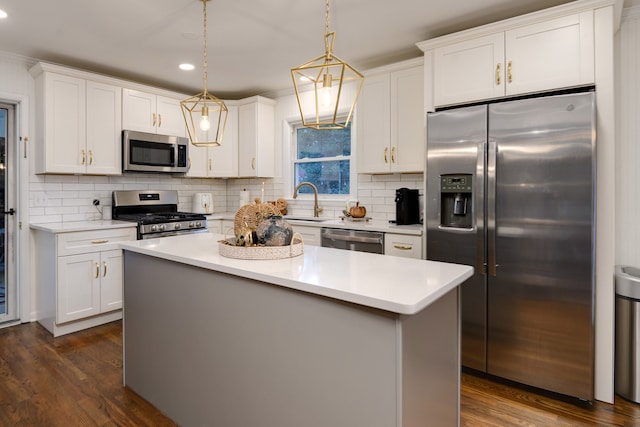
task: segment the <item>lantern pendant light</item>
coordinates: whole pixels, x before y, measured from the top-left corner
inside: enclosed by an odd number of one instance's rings
[[[203,38],[204,42],[203,53],[203,91],[198,94],[184,100],[180,104],[187,128],[189,138],[192,144],[199,147],[216,146],[220,146],[222,141],[227,118],[228,110],[224,102],[207,91],[207,2],[210,0],[202,0],[203,6]]]
[[[303,126],[318,129],[337,129],[346,128],[349,124],[365,77],[351,66],[334,55],[333,50],[335,38],[335,32],[329,32],[329,0],[326,0],[325,27],[324,43],[325,47],[325,53],[291,70],[294,87]],[[343,113],[347,111],[345,120]]]

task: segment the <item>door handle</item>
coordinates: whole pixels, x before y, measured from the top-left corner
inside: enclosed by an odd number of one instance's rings
[[[489,276],[495,277],[497,273],[496,244],[496,188],[497,184],[496,179],[496,171],[498,152],[497,143],[494,141],[489,141],[487,157],[487,245],[487,268]]]
[[[2,213],[6,215],[15,215],[16,212],[15,209],[11,208],[11,209],[8,210],[10,211],[3,211]]]

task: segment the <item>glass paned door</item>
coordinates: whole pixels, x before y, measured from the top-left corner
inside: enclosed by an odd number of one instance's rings
[[[0,103],[0,224],[0,323],[17,320],[17,301],[15,277],[12,271],[14,251],[11,242],[14,242],[12,229],[15,221],[13,195],[11,184],[11,176],[12,167],[11,154],[15,123],[14,106]]]

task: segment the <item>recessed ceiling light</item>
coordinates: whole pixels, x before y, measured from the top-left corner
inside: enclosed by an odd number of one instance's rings
[[[195,69],[195,66],[192,64],[186,63],[182,63],[184,64],[180,64],[179,67],[181,70],[190,71]]]
[[[6,17],[8,16],[6,12],[2,10],[0,10],[0,19],[4,18],[8,18]]]

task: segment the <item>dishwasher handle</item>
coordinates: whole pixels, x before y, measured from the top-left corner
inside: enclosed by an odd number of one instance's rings
[[[341,241],[345,241],[359,243],[372,243],[377,244],[382,242],[383,237],[383,233],[375,233],[375,236],[376,237],[361,235],[349,235],[337,234],[325,231],[323,233],[323,237],[334,240]],[[369,234],[374,234],[374,233],[366,233]]]

